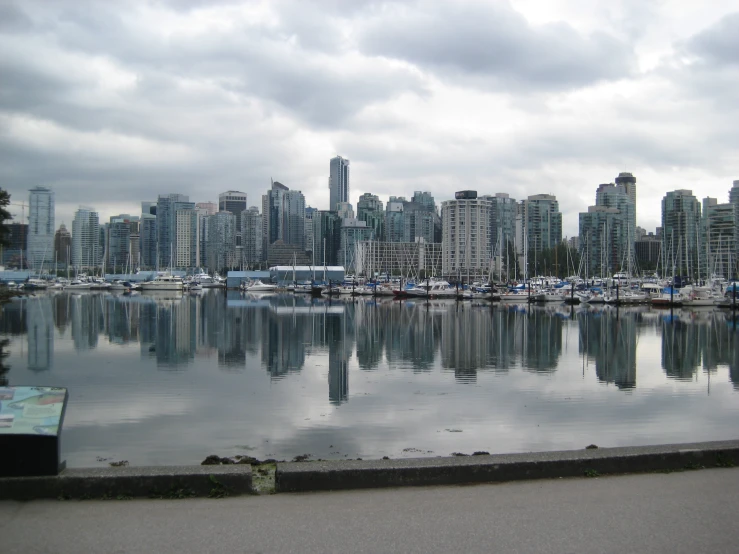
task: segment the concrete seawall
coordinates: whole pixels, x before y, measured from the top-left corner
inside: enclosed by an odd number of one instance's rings
[[[714,442],[635,447],[602,448],[567,451],[422,459],[285,463],[278,463],[276,473],[276,492],[296,492],[410,486],[476,483],[645,472],[728,466],[739,464],[739,441]]]
[[[390,460],[298,462],[278,463],[275,472],[275,492],[298,492],[434,485],[463,484],[680,470],[739,465],[739,440],[650,446],[587,449],[571,451]],[[41,498],[119,498],[138,497],[177,498],[250,494],[253,490],[251,466],[245,464],[171,467],[135,467],[76,469],[64,470],[59,476],[0,478],[0,499],[27,500]]]

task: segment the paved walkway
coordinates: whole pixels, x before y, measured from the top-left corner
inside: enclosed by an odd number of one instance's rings
[[[457,487],[436,487],[228,498],[224,499],[97,501],[66,501],[0,502],[0,552],[106,553],[143,552],[175,553],[204,552],[284,553],[369,552],[462,552],[469,553],[532,552],[615,552],[724,553],[739,551],[739,526],[735,523],[739,505],[739,468],[614,477],[565,479]]]

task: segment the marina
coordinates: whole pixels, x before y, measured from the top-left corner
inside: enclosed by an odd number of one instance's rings
[[[7,342],[2,376],[7,385],[58,386],[70,390],[62,447],[69,467],[106,466],[110,460],[126,460],[135,465],[197,464],[210,454],[288,459],[307,454],[313,459],[429,457],[480,451],[495,453],[576,449],[591,444],[615,446],[733,439],[739,408],[739,351],[735,312],[714,307],[655,309],[646,304],[632,306],[513,302],[338,295],[315,298],[304,294],[210,290],[139,292],[48,290],[13,299],[3,306],[0,333]]]

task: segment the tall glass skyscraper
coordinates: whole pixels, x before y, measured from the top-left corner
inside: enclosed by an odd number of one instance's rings
[[[330,159],[330,174],[329,178],[330,200],[329,211],[337,211],[337,203],[342,202],[348,202],[349,190],[349,169],[350,161],[340,156]]]
[[[73,222],[72,237],[72,265],[77,269],[90,269],[97,268],[101,262],[100,233],[99,215],[91,208],[80,207],[75,214]]]
[[[26,248],[28,267],[39,272],[44,265],[47,269],[54,259],[55,212],[55,200],[53,191],[46,187],[38,186],[29,190],[29,220],[27,244]]]

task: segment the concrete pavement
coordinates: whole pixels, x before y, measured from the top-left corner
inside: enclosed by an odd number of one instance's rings
[[[496,484],[248,496],[227,499],[71,501],[0,502],[0,552],[106,552],[153,552],[182,554],[186,552],[309,553],[344,552],[589,552],[690,552],[735,552],[739,547],[739,527],[735,524],[739,506],[739,467],[670,473],[528,481]]]

